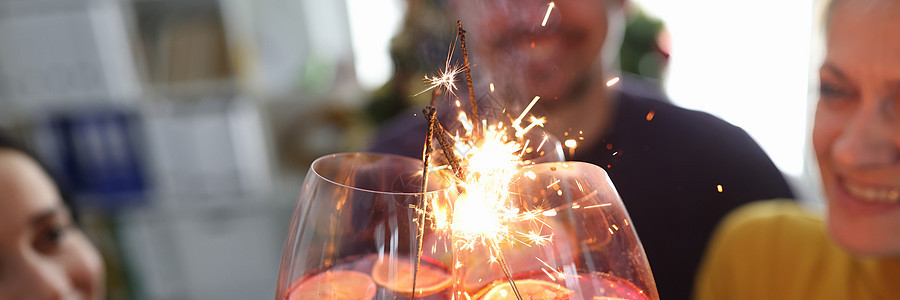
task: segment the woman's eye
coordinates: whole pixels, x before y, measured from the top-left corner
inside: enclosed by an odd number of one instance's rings
[[[38,234],[34,243],[34,247],[39,251],[43,253],[54,253],[60,246],[64,237],[68,233],[69,227],[59,224],[60,225],[55,224],[47,227]]]
[[[836,85],[828,83],[821,83],[819,90],[820,97],[824,100],[833,100],[846,98],[852,96],[852,90]]]

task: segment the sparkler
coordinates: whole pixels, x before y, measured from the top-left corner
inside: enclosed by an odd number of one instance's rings
[[[433,125],[436,119],[436,110],[432,105],[422,110],[427,120],[428,125],[426,129],[426,138],[423,151],[423,163],[422,180],[418,202],[415,209],[418,213],[416,243],[416,260],[414,266],[412,288],[412,298],[414,298],[415,292],[416,278],[418,274],[418,270],[420,265],[423,241],[425,219],[426,215],[425,212],[427,208],[427,201],[425,201],[425,193],[427,185],[428,171],[432,149],[431,144],[431,140],[434,133]]]
[[[555,215],[555,211],[536,210],[523,212],[513,206],[509,193],[509,187],[520,168],[528,163],[521,157],[534,151],[528,147],[532,141],[525,139],[525,134],[535,127],[543,127],[545,118],[530,117],[529,112],[541,98],[536,96],[519,116],[506,125],[502,122],[488,125],[486,120],[480,120],[477,113],[465,39],[465,31],[459,21],[458,26],[467,83],[471,105],[471,118],[461,111],[458,118],[465,131],[461,136],[458,131],[451,141],[448,134],[437,119],[434,106],[424,109],[427,122],[425,149],[423,156],[423,181],[426,177],[429,168],[432,139],[437,139],[463,191],[455,202],[451,219],[446,221],[446,214],[429,213],[422,197],[416,207],[418,224],[416,255],[413,277],[413,297],[415,297],[415,283],[421,256],[426,214],[435,219],[432,226],[444,226],[436,229],[451,230],[457,241],[457,250],[474,250],[475,245],[485,245],[489,250],[492,262],[498,263],[517,298],[522,299],[501,248],[502,244],[542,245],[550,241],[552,236],[541,235],[540,230],[524,232],[512,230],[506,224],[525,221],[540,224],[540,228],[549,227],[541,218]],[[454,80],[461,68],[450,68],[450,56],[443,71],[439,76],[425,78],[432,85],[426,90],[433,90],[432,105],[440,92],[438,88],[444,88],[451,93],[456,87]],[[547,136],[543,137],[537,151],[546,143]],[[425,180],[420,191],[425,192]]]
[[[478,112],[477,111],[477,107],[474,96],[473,82],[471,74],[471,67],[469,62],[465,38],[466,32],[463,28],[462,24],[460,20],[457,21],[458,29],[458,34],[460,41],[464,63],[464,67],[471,106],[472,116],[475,121],[479,120]]]
[[[519,297],[519,293],[500,245],[515,243],[527,245],[541,245],[550,241],[550,236],[541,235],[539,231],[520,232],[511,230],[507,224],[525,221],[548,227],[540,218],[555,215],[555,211],[534,210],[522,212],[510,203],[509,187],[521,166],[528,164],[522,158],[529,148],[530,140],[523,140],[526,133],[537,126],[543,126],[543,118],[530,117],[528,126],[521,126],[529,112],[541,97],[535,97],[522,113],[507,126],[501,122],[489,125],[484,121],[483,131],[477,134],[474,126],[469,125],[464,113],[460,113],[460,120],[466,130],[464,134],[456,138],[456,150],[460,152],[464,158],[459,185],[466,191],[456,200],[451,222],[441,222],[448,225],[457,241],[457,247],[461,250],[474,250],[476,245],[486,245],[490,252],[491,260],[498,263],[514,293]],[[537,150],[548,140],[546,135]]]
[[[464,172],[461,168],[461,163],[459,158],[454,152],[454,147],[448,140],[446,136],[447,134],[440,122],[436,118],[432,124],[433,130],[437,132],[437,137],[440,144],[443,152],[448,160],[451,167],[457,177],[461,180],[465,181],[466,177]]]

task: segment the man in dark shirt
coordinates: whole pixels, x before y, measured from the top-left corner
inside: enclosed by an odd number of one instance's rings
[[[753,139],[741,129],[708,114],[684,109],[656,99],[643,98],[624,91],[613,91],[614,111],[608,133],[602,137],[583,141],[569,160],[584,161],[603,167],[607,172],[626,206],[650,263],[662,299],[689,299],[694,274],[712,231],[722,216],[732,209],[753,200],[792,197],[792,193],[780,172]],[[381,130],[370,151],[399,154],[420,158],[424,139],[425,126],[424,118],[409,113],[396,118]]]
[[[487,95],[484,88],[476,90],[479,100],[492,99],[516,113],[536,94],[543,98],[533,110],[535,116],[547,116],[546,131],[563,140],[566,132],[584,138],[568,159],[592,163],[606,169],[624,202],[644,247],[662,299],[689,299],[696,269],[711,233],[717,222],[731,209],[754,200],[793,196],[782,175],[753,139],[741,129],[708,114],[679,108],[650,93],[634,88],[641,86],[626,81],[607,89],[606,81],[616,73],[609,62],[615,59],[601,55],[601,45],[618,48],[616,36],[620,34],[621,0],[575,0],[561,3],[549,15],[547,28],[535,22],[533,16],[543,16],[548,7],[544,1],[466,0],[450,0],[449,5],[470,29],[470,49],[480,81],[497,83],[499,93]],[[372,151],[421,157],[425,131],[424,118],[411,112],[400,115],[383,127],[371,147]],[[455,110],[443,103],[441,121],[449,125],[455,120]],[[478,109],[488,114],[491,105],[482,100]],[[524,101],[504,103],[495,99],[520,99]],[[465,91],[459,91],[464,104],[467,96]],[[502,94],[504,90],[516,91],[520,94]]]

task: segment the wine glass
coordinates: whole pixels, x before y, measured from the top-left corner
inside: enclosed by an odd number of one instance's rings
[[[285,245],[278,279],[276,299],[381,299],[408,298],[412,292],[413,272],[417,275],[415,288],[417,297],[447,298],[440,293],[449,293],[451,271],[447,266],[451,259],[451,240],[447,231],[434,230],[434,212],[425,221],[421,255],[418,270],[414,269],[417,250],[417,204],[422,197],[428,205],[445,207],[456,191],[439,171],[430,172],[424,194],[420,192],[423,166],[421,160],[388,154],[346,153],[324,156],[314,161],[307,175],[294,212]]]
[[[503,212],[504,220],[499,228],[505,230],[491,237],[494,242],[480,243],[460,242],[456,232],[454,245],[466,245],[464,249],[457,248],[454,265],[458,266],[454,280],[455,293],[462,299],[515,299],[515,292],[509,282],[514,281],[517,292],[525,299],[594,299],[659,299],[655,284],[643,249],[623,204],[607,174],[602,168],[582,162],[552,162],[523,167],[510,185],[508,204],[512,209]]]
[[[493,214],[464,209],[460,199],[471,198],[472,189],[451,182],[449,172],[431,170],[425,192],[421,194],[422,162],[416,159],[384,154],[349,153],[324,156],[312,164],[296,207],[285,246],[275,299],[389,299],[408,298],[414,293],[417,299],[515,299],[516,293],[527,299],[658,299],[655,283],[643,250],[617,192],[603,169],[586,163],[568,162],[541,163],[520,168],[507,188],[506,208]],[[425,212],[421,247],[417,238],[420,212]],[[420,199],[429,204],[428,208],[416,209]],[[464,232],[470,228],[480,232],[475,235]]]

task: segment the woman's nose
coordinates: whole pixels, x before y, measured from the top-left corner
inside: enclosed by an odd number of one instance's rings
[[[67,291],[69,286],[65,270],[61,268],[60,264],[54,263],[48,259],[34,255],[25,255],[30,257],[25,257],[17,270],[11,274],[16,274],[18,285],[17,290],[20,291],[18,299],[51,300],[55,300],[66,299]]]
[[[872,102],[861,106],[848,123],[841,135],[835,143],[834,155],[837,162],[847,168],[862,169],[882,167],[900,162],[900,151],[894,137],[897,130],[889,116],[884,107]]]

